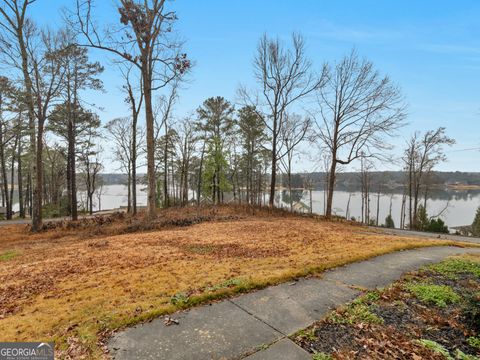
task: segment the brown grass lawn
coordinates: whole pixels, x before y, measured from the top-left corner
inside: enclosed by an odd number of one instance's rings
[[[452,242],[385,236],[345,222],[328,222],[313,218],[257,211],[253,216],[250,211],[225,209],[205,210],[201,217],[192,210],[165,213],[165,218],[174,219],[149,232],[121,233],[140,229],[139,224],[125,218],[95,228],[94,222],[79,228],[57,227],[39,234],[30,234],[26,226],[0,227],[0,341],[55,341],[59,354],[65,358],[104,358],[102,340],[113,330],[209,300],[306,275],[317,275],[327,268],[401,249],[441,244],[451,244]],[[182,216],[200,220],[182,223]]]

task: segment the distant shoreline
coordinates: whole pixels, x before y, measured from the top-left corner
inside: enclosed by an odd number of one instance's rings
[[[445,186],[449,189],[458,190],[480,190],[480,185],[476,185],[460,184],[448,184]]]

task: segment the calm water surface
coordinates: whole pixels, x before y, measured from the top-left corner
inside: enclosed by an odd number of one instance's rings
[[[429,196],[427,203],[427,209],[430,216],[437,215],[448,205],[447,209],[440,215],[449,227],[468,225],[472,223],[476,210],[480,205],[480,190],[468,190],[464,191],[448,190],[437,190]],[[123,185],[108,185],[103,187],[100,200],[95,195],[94,202],[94,211],[118,208],[127,205],[127,187]],[[345,216],[348,202],[350,197],[349,213],[351,217],[361,219],[361,193],[357,191],[352,192],[339,190],[334,193],[333,211],[337,215]],[[398,193],[392,194],[381,194],[379,204],[379,223],[383,224],[386,216],[391,212],[396,226],[400,224],[400,216],[402,195]],[[324,191],[312,191],[313,213],[324,214]],[[147,202],[147,195],[143,186],[139,186],[137,193],[137,202],[139,206],[145,206]],[[308,192],[295,191],[293,198],[300,201],[309,206],[309,196]],[[371,193],[370,200],[371,218],[376,218],[377,210],[377,194]],[[278,194],[276,201],[283,206],[288,206],[288,193],[284,191]],[[86,203],[85,194],[79,193],[79,203]],[[18,212],[18,203],[14,208]]]

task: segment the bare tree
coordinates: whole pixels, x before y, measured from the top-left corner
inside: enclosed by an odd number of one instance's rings
[[[158,136],[163,126],[164,132],[164,141],[162,143],[164,147],[161,153],[163,156],[163,203],[164,207],[170,207],[169,186],[168,167],[169,163],[168,155],[173,151],[170,148],[174,143],[173,139],[169,139],[170,134],[172,134],[172,128],[173,124],[171,122],[174,105],[178,98],[178,93],[179,81],[171,81],[169,88],[169,94],[159,97],[157,113],[158,114],[155,118],[156,135],[155,140],[158,145]]]
[[[178,139],[177,137],[178,145],[179,160],[180,186],[180,199],[182,206],[186,205],[189,199],[188,197],[189,187],[189,172],[193,154],[195,149],[197,138],[195,135],[195,127],[193,123],[189,118],[184,118],[180,124],[178,131]]]
[[[8,155],[11,154],[12,159],[12,167],[13,169],[15,156],[14,151],[18,141],[18,124],[15,124],[12,114],[13,98],[15,95],[15,90],[13,85],[7,77],[0,76],[0,178],[2,185],[1,191],[2,197],[2,205],[6,207],[6,218],[7,220],[12,218],[12,212],[13,196],[10,196],[8,184],[9,182],[7,172]],[[10,185],[13,190],[13,178]],[[15,144],[11,144],[13,140]],[[19,113],[19,118],[22,116]]]
[[[91,17],[92,6],[93,0],[77,0],[76,15],[76,21],[79,30],[84,36],[87,41],[86,45],[107,51],[117,56],[117,58],[130,63],[140,71],[143,89],[146,127],[148,193],[148,215],[151,219],[156,216],[155,142],[154,135],[153,92],[165,86],[190,68],[190,63],[185,54],[180,53],[181,44],[172,37],[172,28],[177,18],[175,12],[168,9],[166,0],[120,0],[118,9],[120,16],[121,27],[116,24],[111,24],[104,33],[100,34]]]
[[[87,198],[86,210],[87,210],[91,216],[93,213],[93,196],[99,185],[99,174],[104,169],[100,159],[100,155],[103,150],[101,146],[95,146],[96,139],[98,135],[95,128],[89,134],[89,140],[82,145],[80,152],[80,164],[83,171],[83,175],[84,179]]]
[[[271,173],[269,205],[274,206],[277,169],[277,164],[280,155],[279,150],[280,135],[284,125],[286,112],[290,106],[299,100],[306,97],[314,91],[320,89],[325,81],[325,67],[321,75],[314,74],[311,70],[311,64],[305,53],[305,43],[303,37],[297,34],[292,34],[292,45],[289,49],[277,39],[269,39],[266,34],[260,40],[254,62],[254,69],[255,77],[261,88],[260,93],[254,99],[244,87],[239,90],[239,94],[245,104],[253,107],[262,118],[267,128],[271,142]]]
[[[408,172],[407,188],[409,201],[409,226],[413,229],[417,228],[418,209],[421,187],[427,183],[428,177],[433,168],[441,162],[447,161],[443,150],[444,146],[450,146],[454,144],[455,140],[445,135],[445,128],[441,127],[435,130],[431,130],[426,132],[422,135],[415,133],[409,141],[404,156],[405,167]]]
[[[284,125],[281,130],[280,134],[281,142],[280,148],[283,153],[279,157],[280,162],[287,175],[287,184],[289,191],[289,199],[290,211],[293,211],[292,184],[292,165],[294,157],[299,144],[306,139],[308,132],[311,128],[311,122],[310,118],[301,119],[303,118],[301,116],[294,114],[286,114],[285,117]]]
[[[353,161],[362,157],[380,157],[379,150],[384,150],[389,147],[384,140],[384,136],[391,136],[395,130],[403,125],[405,116],[403,99],[398,88],[391,81],[388,77],[383,77],[375,70],[372,62],[360,59],[354,49],[350,54],[346,56],[329,71],[327,84],[318,91],[319,113],[316,117],[319,138],[321,142],[331,155],[326,213],[327,218],[331,216],[337,166],[339,164],[347,165]]]
[[[361,215],[362,223],[369,225],[370,223],[370,193],[371,185],[372,181],[371,176],[372,169],[375,167],[370,158],[364,157],[360,158],[361,163],[360,176],[361,181],[361,185],[362,205],[361,204],[362,213]]]
[[[131,153],[130,158],[131,166],[130,164],[131,173],[129,182],[131,183],[131,204],[132,208],[131,210],[133,214],[137,214],[137,201],[136,196],[137,190],[137,176],[136,172],[138,167],[137,163],[138,155],[140,148],[138,140],[138,120],[143,102],[143,92],[141,84],[138,90],[132,83],[132,76],[133,66],[127,65],[126,69],[122,69],[122,73],[125,83],[122,88],[127,95],[125,100],[129,105],[131,112],[131,123],[130,142],[129,148]],[[136,92],[140,92],[139,96],[134,95]],[[130,192],[130,185],[128,191]],[[130,201],[128,204],[130,208]]]
[[[135,181],[137,162],[132,159],[141,153],[143,144],[144,132],[142,127],[138,128],[133,125],[134,119],[126,117],[128,118],[117,118],[110,121],[104,126],[108,133],[107,137],[113,141],[114,159],[120,163],[121,169],[127,173],[127,179],[128,199],[127,206],[128,212],[136,213],[136,204],[134,194],[136,190]]]

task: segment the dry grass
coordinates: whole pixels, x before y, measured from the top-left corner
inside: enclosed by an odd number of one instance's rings
[[[0,341],[35,341],[54,340],[63,358],[100,358],[104,356],[101,341],[110,331],[205,301],[287,280],[296,277],[319,273],[327,268],[401,249],[452,243],[441,240],[424,240],[382,235],[348,223],[327,222],[314,218],[290,216],[282,213],[254,210],[221,208],[203,210],[202,216],[195,210],[163,212],[164,223],[155,225],[159,230],[148,232],[111,235],[142,229],[143,221],[125,218],[105,224],[101,228],[92,230],[92,224],[68,228],[64,223],[40,234],[30,234],[25,226],[0,227],[0,255],[8,253],[7,259],[0,262]],[[189,302],[179,301],[173,305],[171,299],[176,293]]]

